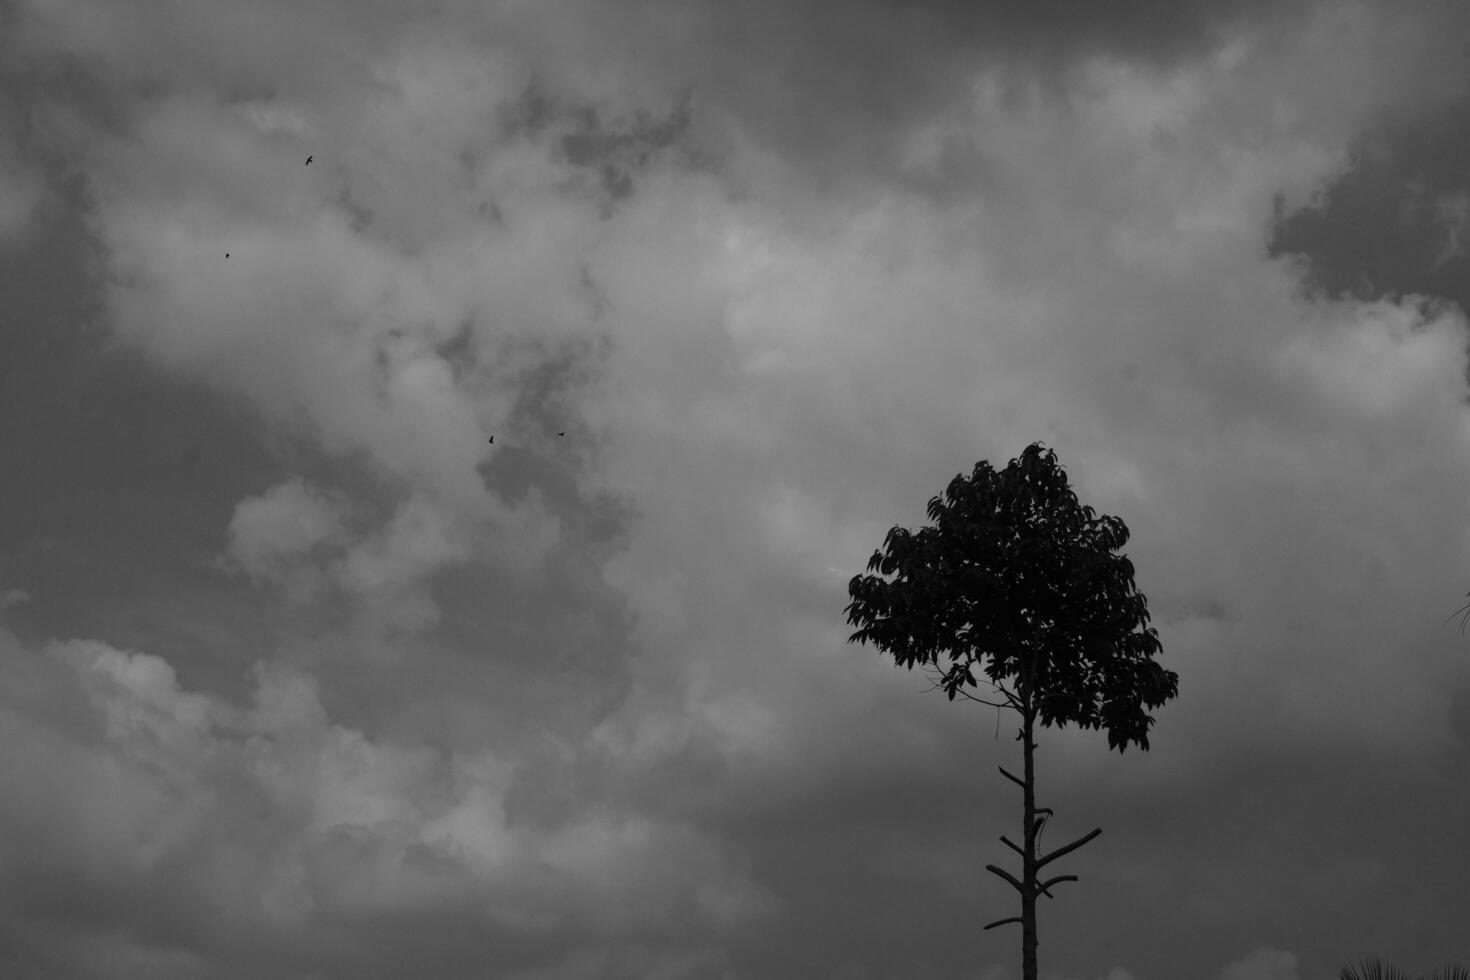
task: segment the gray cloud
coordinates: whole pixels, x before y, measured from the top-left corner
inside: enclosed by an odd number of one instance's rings
[[[622,59],[629,50],[644,54],[624,70],[659,72],[663,81],[692,84],[698,100],[732,116],[740,129],[779,152],[800,159],[826,177],[874,170],[890,178],[902,171],[897,144],[947,109],[965,102],[977,73],[1002,68],[1020,97],[1030,82],[1061,96],[1088,59],[1109,58],[1165,70],[1210,53],[1241,29],[1252,34],[1288,29],[1310,9],[1309,4],[1124,2],[1103,7],[1064,0],[1042,3],[868,0],[853,3],[824,0],[796,4],[759,0],[752,3],[608,5],[578,10],[578,19],[590,19],[589,34],[620,39],[605,53]],[[969,154],[964,165],[983,166],[984,154]]]
[[[424,746],[371,738],[330,722],[309,676],[262,667],[253,704],[245,710],[182,688],[163,660],[82,641],[54,645],[37,656],[6,636],[4,653],[10,685],[3,714],[11,735],[3,762],[6,783],[32,787],[4,808],[11,880],[27,886],[10,899],[13,915],[65,921],[75,930],[128,935],[120,950],[141,956],[160,946],[192,951],[193,957],[240,956],[246,934],[268,943],[245,961],[300,969],[333,945],[326,924],[376,938],[374,959],[423,964],[433,946],[451,941],[458,949],[440,952],[447,977],[551,961],[556,937],[574,924],[610,939],[658,933],[676,922],[687,932],[727,929],[768,910],[773,899],[745,878],[736,856],[696,831],[599,806],[580,811],[532,844],[532,825],[507,823],[498,801],[513,777],[503,758],[484,752],[446,757]],[[468,914],[467,902],[483,905],[490,921]],[[524,952],[499,947],[516,934]],[[64,763],[67,769],[46,775],[44,766]]]
[[[443,16],[407,18],[395,4],[191,8],[157,30],[164,9],[76,1],[21,6],[5,61],[27,66],[17,159],[60,159],[85,191],[54,177],[66,214],[27,225],[0,265],[25,310],[3,447],[33,474],[3,487],[4,580],[36,595],[4,610],[3,772],[4,851],[10,972],[203,976],[505,975],[531,977],[1012,976],[1014,934],[936,935],[930,909],[981,922],[1014,899],[983,867],[1014,858],[995,838],[1017,826],[1011,717],[952,705],[847,636],[845,585],[892,524],[921,524],[924,501],[978,457],[1002,464],[1035,438],[1055,446],[1085,501],[1130,523],[1129,550],[1181,686],[1147,754],[1109,755],[1092,732],[1043,732],[1040,797],[1058,812],[1047,838],[1106,828],[1068,867],[1083,879],[1044,913],[1045,966],[1067,980],[1197,975],[1267,979],[1326,974],[1358,952],[1408,953],[1383,911],[1417,922],[1425,950],[1447,950],[1465,910],[1443,850],[1463,826],[1464,649],[1443,619],[1462,573],[1464,313],[1430,296],[1335,300],[1303,290],[1301,264],[1263,254],[1269,225],[1351,170],[1350,147],[1388,113],[1452,107],[1467,81],[1449,15],[1360,4],[1291,9],[1122,6],[1107,20],[1079,9],[897,5],[445,5]],[[88,319],[110,344],[104,357],[83,342]]]

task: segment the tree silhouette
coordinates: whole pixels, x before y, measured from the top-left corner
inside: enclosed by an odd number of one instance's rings
[[[1001,774],[1023,788],[1024,849],[1002,836],[1001,841],[1022,856],[1022,880],[992,864],[986,867],[1019,891],[1023,914],[989,923],[985,930],[1010,922],[1021,922],[1023,980],[1037,978],[1035,900],[1055,883],[1079,880],[1072,874],[1037,882],[1040,869],[1102,833],[1100,828],[1045,856],[1036,853],[1037,833],[1052,810],[1035,806],[1033,760],[1035,723],[1108,729],[1109,746],[1124,751],[1131,741],[1148,750],[1148,729],[1154,720],[1140,706],[1157,707],[1177,694],[1177,676],[1150,659],[1162,649],[1155,630],[1148,628],[1147,599],[1134,588],[1132,563],[1116,552],[1130,537],[1123,521],[1080,506],[1054,453],[1035,442],[1000,473],[981,460],[968,478],[960,474],[927,506],[931,524],[915,534],[895,525],[867,564],[868,575],[854,576],[849,584],[848,623],[860,626],[848,642],[872,643],[904,667],[933,667],[951,702],[957,694],[984,704],[1015,709],[1023,720],[1016,740],[1023,741],[1024,780],[1000,767]],[[963,689],[976,686],[974,666],[988,655],[983,669],[1007,703],[979,699]],[[949,668],[939,674],[941,654],[948,654]],[[1016,677],[1014,693],[1001,682]]]
[[[1382,962],[1375,958],[1363,963],[1361,973],[1349,966],[1344,966],[1340,972],[1340,980],[1412,980],[1408,974],[1391,965],[1385,968]],[[1451,963],[1446,965],[1434,980],[1470,980],[1470,972],[1460,965]]]

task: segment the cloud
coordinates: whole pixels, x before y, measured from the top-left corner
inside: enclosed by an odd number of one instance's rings
[[[841,184],[854,173],[904,180],[901,146],[965,102],[971,74],[977,63],[999,67],[1022,88],[1034,83],[1051,90],[1064,90],[1075,68],[1093,59],[1124,61],[1166,70],[1209,53],[1236,31],[1264,26],[1289,31],[1309,4],[1276,5],[1268,12],[1261,3],[1112,4],[1105,15],[1086,5],[1068,2],[967,4],[943,0],[909,3],[875,0],[841,4],[823,0],[795,5],[760,0],[734,8],[716,3],[625,5],[564,4],[519,25],[542,48],[565,54],[556,74],[581,95],[607,91],[666,94],[690,89],[697,103],[730,124],[707,127],[733,141],[750,141],[812,172],[811,192],[823,182]],[[971,169],[969,187],[986,164],[971,133],[942,149],[957,170]]]
[[[38,177],[13,159],[4,142],[0,142],[0,243],[8,243],[16,241],[30,225],[33,216],[45,199],[45,186]]]
[[[1076,977],[1054,971],[1043,971],[1041,975],[1045,980],[1136,980],[1135,976],[1127,970],[1120,967],[1114,967],[1104,974]],[[975,980],[1010,980],[1014,975],[1009,969],[1000,965],[993,965],[981,971],[975,976]]]
[[[1297,956],[1290,952],[1264,946],[1253,950],[1245,956],[1229,964],[1219,975],[1219,980],[1297,980]],[[1057,971],[1042,971],[1046,980],[1090,980],[1094,976],[1099,980],[1136,980],[1135,974],[1121,967],[1114,967],[1105,973],[1076,978]],[[1015,975],[1004,966],[995,965],[982,970],[975,980],[1008,980]]]
[[[1451,308],[1426,313],[1416,302],[1316,309],[1294,297],[1289,270],[1259,263],[1256,242],[1272,189],[1332,171],[1333,156],[1287,140],[1279,152],[1198,161],[1223,179],[1182,182],[1172,191],[1144,158],[1138,169],[1108,167],[1088,184],[1089,154],[1107,154],[1111,122],[1105,100],[1078,132],[1057,118],[1056,142],[1016,150],[1038,186],[1086,187],[1106,204],[1060,208],[1053,235],[1023,231],[1000,215],[972,245],[958,231],[970,215],[943,217],[912,200],[891,200],[821,237],[792,232],[754,208],[705,209],[721,238],[671,241],[659,261],[679,283],[704,281],[723,292],[724,345],[714,324],[700,335],[671,329],[615,364],[647,406],[605,404],[597,413],[647,435],[623,445],[613,485],[644,504],[653,527],[612,563],[614,579],[646,613],[645,638],[653,655],[699,665],[667,720],[640,698],[604,730],[627,723],[626,752],[643,759],[655,744],[680,752],[696,718],[750,684],[774,719],[709,737],[733,750],[745,738],[776,739],[760,753],[777,760],[797,752],[816,767],[824,731],[849,731],[858,719],[809,702],[828,676],[815,652],[846,639],[832,618],[843,603],[840,585],[820,573],[831,566],[856,571],[902,511],[876,501],[911,501],[910,515],[959,468],[930,457],[935,443],[966,444],[965,432],[982,422],[985,442],[970,452],[1002,462],[1032,438],[1047,438],[1102,510],[1133,515],[1149,503],[1149,521],[1130,516],[1138,568],[1172,569],[1151,592],[1163,615],[1184,594],[1244,597],[1273,607],[1260,626],[1293,618],[1267,568],[1298,569],[1302,538],[1364,570],[1393,567],[1419,548],[1367,514],[1395,492],[1434,493],[1428,478],[1348,504],[1350,459],[1384,453],[1409,431],[1455,445],[1462,317]],[[644,325],[671,320],[653,304],[702,306],[669,287],[651,295],[626,257],[601,268],[611,308]],[[1251,504],[1305,478],[1337,502],[1334,517],[1293,512],[1293,534]],[[1187,665],[1243,638],[1174,631],[1167,656]],[[1094,248],[1112,238],[1124,215],[1159,242],[1151,256]],[[1363,614],[1349,614],[1365,657],[1388,655],[1395,643]],[[691,391],[650,383],[661,356],[681,358]],[[1337,708],[1318,691],[1309,712],[1333,741],[1331,715],[1356,699],[1345,685]],[[1243,504],[1227,515],[1192,508],[1217,493]],[[749,609],[788,609],[786,626],[745,616]],[[1234,553],[1203,543],[1254,529]],[[1035,249],[1026,267],[1002,267],[1008,251]],[[831,478],[837,460],[868,478],[838,483]],[[1179,557],[1204,550],[1217,556],[1206,566],[1190,566]],[[689,493],[689,470],[707,474],[703,493]],[[1339,611],[1326,583],[1311,601]],[[697,538],[706,546],[692,554],[672,544]],[[1041,109],[1026,131],[1048,131]],[[668,671],[653,671],[649,684],[669,685]],[[1059,267],[1072,272],[1061,282],[1044,274]],[[830,625],[797,629],[807,615]],[[1338,458],[1326,446],[1361,446]],[[1143,366],[1136,383],[1125,377],[1129,364]],[[1214,430],[1211,443],[1186,434]],[[1168,541],[1195,541],[1179,553]]]
[[[33,226],[33,219],[48,196],[47,186],[37,166],[35,155],[23,152],[21,136],[27,124],[27,106],[14,95],[11,85],[0,86],[0,246],[13,246],[19,243],[25,232]],[[5,41],[0,41],[0,52],[8,47]]]
[[[289,584],[305,599],[317,583],[314,579],[290,575],[303,570],[300,561],[321,545],[341,540],[346,534],[344,501],[314,488],[299,478],[293,478],[274,487],[259,496],[244,499],[237,504],[228,528],[229,542],[224,558],[254,577]]]
[[[1230,964],[1220,975],[1220,980],[1297,980],[1297,958],[1293,953],[1266,946],[1254,950],[1241,959]]]
[[[1408,296],[1398,303],[1377,303],[1365,306],[1347,321],[1329,314],[1292,340],[1280,353],[1276,363],[1288,385],[1305,387],[1328,419],[1355,419],[1368,427],[1394,418],[1405,427],[1417,430],[1442,424],[1454,415],[1458,405],[1454,387],[1463,379],[1463,312],[1428,297]]]
[[[1462,190],[1437,196],[1434,202],[1434,216],[1442,226],[1445,234],[1445,242],[1435,257],[1432,268],[1436,270],[1466,253],[1463,237],[1467,221],[1470,221],[1470,194]]]
[[[283,951],[337,920],[372,946],[372,917],[448,907],[485,909],[487,928],[547,937],[543,956],[550,956],[559,931],[578,921],[608,939],[645,934],[677,919],[714,930],[733,928],[770,910],[771,898],[750,881],[737,856],[695,830],[601,805],[575,815],[559,827],[538,827],[508,823],[502,802],[515,777],[514,759],[492,751],[446,755],[424,745],[377,739],[332,722],[319,700],[315,678],[283,667],[258,665],[253,703],[243,708],[183,688],[168,663],[150,654],[121,651],[94,640],[53,643],[38,657],[5,636],[6,675],[13,676],[0,717],[7,736],[0,761],[7,783],[34,788],[0,807],[7,834],[6,873],[21,881],[46,872],[59,876],[29,911],[93,878],[90,889],[131,898],[102,907],[99,929],[179,913],[179,948],[202,956],[253,931],[272,935]],[[180,903],[211,910],[208,920]]]
[[[334,577],[344,588],[370,602],[378,602],[392,598],[398,600],[397,621],[408,628],[421,628],[437,620],[439,611],[431,599],[419,587],[436,572],[450,564],[468,559],[472,553],[470,547],[458,536],[446,516],[423,498],[411,498],[395,514],[383,531],[373,538],[357,545],[342,557],[334,570]]]
[[[480,553],[473,523],[423,494],[407,498],[377,531],[367,526],[362,513],[343,493],[320,491],[299,478],[292,478],[258,496],[239,501],[229,526],[229,543],[223,558],[224,567],[242,569],[253,578],[279,588],[288,600],[298,605],[318,599],[328,587],[358,603],[371,621],[411,632],[431,628],[441,616],[429,588],[435,575]],[[557,529],[553,518],[540,523],[541,540],[529,538],[517,554],[498,556],[509,564],[517,560],[533,562],[555,543]]]
[[[604,978],[648,978],[652,980],[702,980],[707,977],[716,980],[737,980],[741,976],[730,963],[729,955],[717,949],[682,951],[662,954],[648,949],[629,949],[617,947],[602,947],[576,954],[569,961],[549,970],[541,969],[514,973],[509,980],[600,980]]]
[[[107,923],[150,908],[202,950],[352,966],[323,923],[338,923],[365,952],[404,956],[440,940],[479,958],[503,945],[503,975],[714,975],[732,970],[727,937],[782,908],[738,841],[754,826],[785,846],[836,813],[867,829],[913,799],[954,801],[953,747],[974,736],[974,713],[948,709],[874,651],[847,646],[845,583],[893,524],[922,524],[924,501],[979,458],[1003,464],[1037,438],[1055,447],[1085,502],[1128,520],[1132,558],[1182,685],[1146,761],[1110,759],[1092,732],[1047,732],[1047,778],[1081,805],[1218,781],[1259,760],[1427,765],[1454,737],[1445,720],[1460,665],[1436,633],[1435,590],[1464,567],[1454,526],[1466,477],[1461,311],[1410,297],[1365,304],[1304,296],[1299,267],[1261,254],[1273,210],[1301,205],[1345,166],[1352,137],[1396,106],[1442,104],[1465,82],[1445,23],[1352,3],[1251,22],[1252,7],[1132,7],[1109,23],[1051,4],[1055,36],[1020,5],[982,16],[942,5],[751,5],[742,17],[720,6],[448,8],[445,20],[404,25],[388,6],[265,7],[255,20],[200,8],[158,32],[104,4],[31,3],[19,41],[32,53],[82,55],[107,90],[126,93],[150,63],[172,73],[113,133],[58,109],[49,130],[89,174],[91,230],[108,255],[105,309],[119,341],[322,451],[340,484],[294,477],[238,502],[227,529],[229,560],[300,601],[348,597],[368,625],[426,634],[480,612],[435,591],[456,569],[519,574],[531,619],[568,619],[559,576],[605,588],[627,608],[632,633],[629,693],[574,718],[513,717],[560,740],[546,766],[582,789],[517,812],[541,758],[479,717],[452,749],[417,740],[493,684],[504,702],[524,701],[547,629],[518,638],[496,621],[452,652],[422,640],[371,709],[353,705],[363,664],[260,668],[249,707],[185,686],[165,659],[74,641],[27,661],[6,705],[5,776],[41,789],[4,810],[21,876],[64,869],[48,901],[94,886]],[[616,555],[576,550],[587,500],[630,502]],[[1309,896],[1374,877],[1372,864],[1303,880]],[[1259,950],[1230,970],[1288,975],[1291,955]],[[1045,79],[993,53],[1008,37],[1034,53]],[[955,886],[922,849],[885,858]],[[1147,52],[1117,25],[1161,17]],[[577,635],[587,661],[620,645]],[[1164,873],[1133,853],[1154,886]]]

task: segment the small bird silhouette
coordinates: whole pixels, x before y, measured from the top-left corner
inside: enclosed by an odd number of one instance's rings
[[[228,258],[230,257],[230,253],[226,252],[226,258]]]
[[[565,431],[558,432],[558,436],[564,437],[566,433]]]
[[[309,165],[312,161],[314,157],[310,154],[306,160],[305,165]]]
[[[489,444],[494,444],[494,437],[493,435],[488,439]]]

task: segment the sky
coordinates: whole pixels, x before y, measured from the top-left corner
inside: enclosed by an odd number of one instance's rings
[[[715,0],[0,0],[0,974],[20,979],[1020,980],[1020,941],[1016,892],[984,866],[1019,867],[1000,837],[1020,834],[1018,716],[944,695],[850,633],[847,587],[892,526],[923,527],[927,500],[983,459],[1000,468],[1035,441],[1054,449],[1081,501],[1128,524],[1126,549],[1180,695],[1154,712],[1149,751],[1110,752],[1101,731],[1041,728],[1035,758],[1044,850],[1103,829],[1053,868],[1076,876],[1038,906],[1041,980],[1316,980],[1371,955],[1420,973],[1470,957],[1462,857],[1470,810],[1470,642],[1452,617],[1470,589],[1470,7],[1454,2]]]

